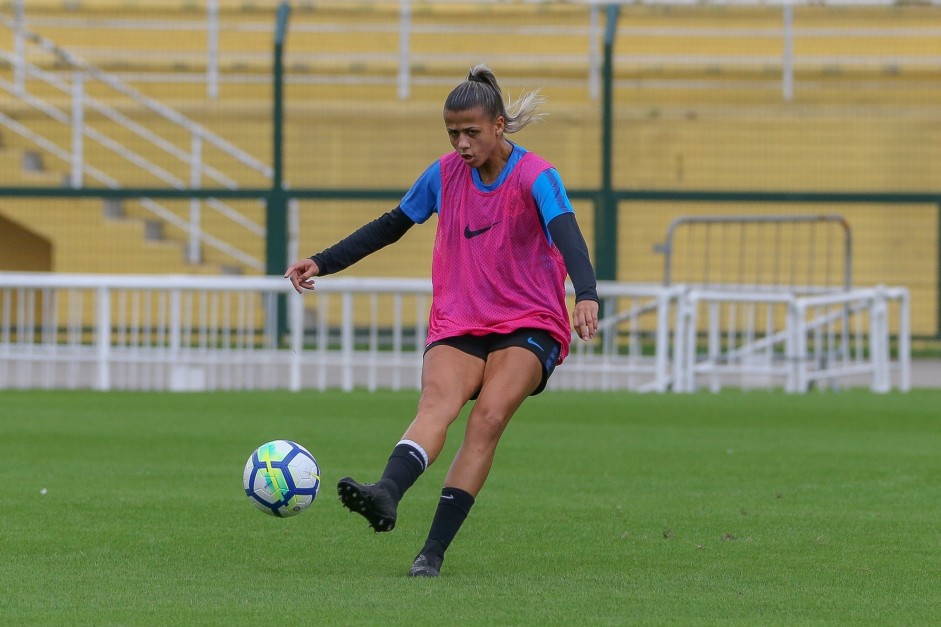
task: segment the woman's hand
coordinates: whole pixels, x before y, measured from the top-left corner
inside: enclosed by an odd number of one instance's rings
[[[311,277],[318,276],[320,269],[311,258],[306,258],[297,261],[289,266],[284,276],[290,280],[296,291],[300,294],[305,290],[314,290],[314,283]]]
[[[574,308],[572,317],[574,330],[581,339],[587,341],[594,337],[598,328],[598,319],[599,305],[597,301],[591,300],[584,300],[577,303]]]

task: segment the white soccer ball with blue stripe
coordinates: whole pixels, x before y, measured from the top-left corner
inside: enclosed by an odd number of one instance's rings
[[[287,440],[275,440],[262,445],[253,452],[246,463],[243,475],[243,482],[246,495],[261,510],[275,517],[289,517],[299,514],[311,505],[316,497],[320,486],[320,470],[317,461],[307,449],[297,443]]]

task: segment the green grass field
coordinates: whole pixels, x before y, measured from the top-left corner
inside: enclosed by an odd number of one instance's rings
[[[267,624],[664,625],[937,624],[941,619],[941,392],[920,390],[908,394],[875,395],[862,391],[795,396],[764,392],[681,395],[547,393],[526,402],[503,438],[492,475],[435,581],[404,576],[424,539],[447,465],[461,437],[462,424],[455,424],[446,451],[401,503],[396,531],[378,536],[338,504],[333,485],[343,474],[374,480],[415,409],[416,393],[188,393],[0,392],[0,518],[0,625],[232,625]],[[323,490],[311,509],[292,519],[269,518],[252,506],[241,489],[242,466],[254,447],[275,438],[291,438],[310,448],[322,466]]]

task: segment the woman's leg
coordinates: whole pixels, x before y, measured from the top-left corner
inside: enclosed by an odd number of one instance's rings
[[[380,479],[374,484],[362,484],[349,477],[340,478],[337,487],[339,498],[346,508],[362,515],[376,532],[389,532],[396,526],[397,506],[404,494],[435,459],[443,448],[447,431],[469,398],[480,388],[484,369],[484,360],[447,345],[437,345],[425,353],[422,374],[422,390],[415,418],[393,450]]]
[[[469,416],[464,440],[449,470],[426,542],[410,569],[409,575],[416,577],[435,577],[439,575],[445,552],[465,520],[491,468],[497,444],[510,419],[528,395],[532,393],[542,381],[542,367],[537,357],[527,349],[513,346],[490,353],[484,369],[482,385],[479,396]]]
[[[488,476],[494,457],[496,447],[510,419],[523,402],[536,388],[542,380],[542,366],[531,351],[517,347],[509,347],[490,354],[484,370],[482,387],[478,398],[468,418],[464,440],[447,474],[445,485],[463,490],[476,497]]]
[[[427,454],[429,465],[434,462],[444,446],[447,429],[454,421],[467,401],[482,387],[486,361],[448,345],[437,345],[428,350],[424,357],[422,374],[421,391],[416,416],[403,435],[402,439],[415,442],[422,446]]]

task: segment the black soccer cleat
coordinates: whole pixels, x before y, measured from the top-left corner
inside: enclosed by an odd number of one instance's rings
[[[395,525],[397,505],[385,487],[378,484],[361,484],[348,477],[344,477],[338,481],[337,488],[339,499],[344,506],[352,512],[356,512],[366,518],[371,528],[377,533],[392,531]]]
[[[443,556],[438,555],[431,553],[420,553],[415,559],[408,573],[409,577],[439,577],[441,566],[443,562]]]

